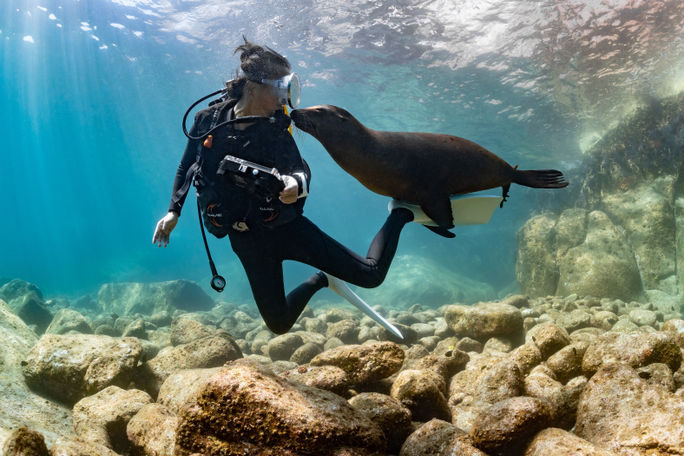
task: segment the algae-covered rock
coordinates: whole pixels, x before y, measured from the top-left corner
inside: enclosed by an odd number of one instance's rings
[[[267,347],[267,354],[273,361],[284,360],[289,360],[296,349],[303,345],[303,338],[297,334],[291,333],[287,333],[275,337],[268,342]]]
[[[290,361],[294,362],[298,364],[305,364],[310,362],[315,356],[319,354],[323,351],[321,346],[315,343],[311,342],[307,342],[302,345],[295,350],[290,357]]]
[[[349,377],[351,384],[362,384],[382,379],[390,376],[399,371],[404,360],[405,355],[403,350],[396,344],[392,342],[381,342],[365,345],[344,345],[323,352],[312,359],[310,365],[315,366],[330,365],[339,367],[345,371]]]
[[[454,455],[463,456],[487,456],[486,454],[474,447],[468,434],[464,432],[450,423],[439,419],[433,419],[421,426],[408,437],[401,449],[399,456],[450,456]]]
[[[170,336],[171,344],[175,346],[180,345],[187,344],[194,341],[214,334],[215,330],[191,318],[180,316],[182,317],[173,319],[171,326]]]
[[[119,315],[130,315],[138,313],[146,315],[150,315],[164,311],[171,313],[177,309],[188,311],[196,311],[209,310],[214,306],[214,302],[196,283],[185,280],[172,281],[156,283],[111,283],[103,285],[98,292],[98,306],[101,311],[107,313],[115,313]]]
[[[26,427],[41,433],[44,437],[49,447],[59,435],[68,436],[73,435],[73,429],[70,409],[62,405],[49,401],[29,389],[24,381],[21,364],[37,341],[36,335],[17,315],[13,313],[4,301],[0,299],[0,338],[2,342],[0,346],[0,388],[2,400],[0,408],[0,445],[9,435],[11,430],[21,427]],[[7,429],[7,435],[3,432]]]
[[[583,243],[570,249],[558,258],[559,266],[559,277],[556,295],[565,296],[572,294],[617,298],[627,301],[638,299],[643,293],[642,283],[635,257],[624,234],[615,226],[607,215],[600,211],[592,211],[587,216],[587,233]]]
[[[124,390],[115,386],[110,386],[92,396],[87,397],[76,403],[73,409],[73,419],[75,432],[82,439],[89,442],[99,444],[119,452],[128,452],[130,444],[126,434],[126,428],[129,421],[143,406],[152,402],[151,398],[147,393],[137,390]]]
[[[388,452],[395,454],[399,452],[401,446],[412,430],[411,421],[411,412],[398,401],[390,396],[377,393],[361,393],[349,399],[350,405],[376,423],[383,431],[387,439],[388,444],[387,448]]]
[[[9,436],[2,447],[0,453],[4,456],[48,456],[49,454],[43,435],[36,431],[25,427],[21,427],[14,430]]]
[[[172,374],[183,369],[193,369],[219,367],[228,361],[234,360],[242,357],[242,353],[237,345],[227,333],[218,331],[215,335],[195,340],[190,343],[167,348],[159,352],[157,356],[145,363],[138,371],[139,378],[136,379],[147,392],[156,397],[163,382]]]
[[[558,266],[556,262],[555,247],[555,236],[554,227],[557,221],[554,217],[545,214],[536,216],[527,221],[517,234],[518,242],[518,255],[516,263],[516,277],[523,293],[532,296],[546,296],[554,293],[557,287],[558,279]]]
[[[202,390],[204,382],[219,371],[221,367],[213,368],[191,369],[183,369],[169,376],[163,383],[159,391],[157,402],[163,405],[175,414],[180,413],[182,407],[185,403],[196,399],[196,397]]]
[[[41,301],[43,299],[43,295],[40,289],[35,285],[20,279],[13,279],[0,287],[0,298],[7,302],[6,303],[23,296],[31,294],[35,294]]]
[[[453,305],[447,307],[444,316],[447,323],[457,337],[469,337],[478,340],[484,340],[493,336],[516,336],[522,332],[522,317],[519,309],[507,304],[491,302],[471,306]]]
[[[568,332],[563,328],[553,323],[542,323],[531,328],[526,335],[526,343],[534,343],[539,349],[543,360],[547,358],[571,342]]]
[[[556,428],[547,428],[535,435],[534,439],[531,441],[525,451],[524,456],[548,456],[552,455],[565,456],[616,456],[616,454],[599,447],[565,430]]]
[[[350,319],[346,319],[329,324],[326,331],[326,337],[331,338],[336,337],[343,341],[346,344],[354,344],[358,343],[358,337],[360,328],[357,321]]]
[[[619,362],[625,363],[635,368],[641,367],[653,363],[663,363],[668,365],[672,371],[676,371],[680,366],[682,359],[681,351],[672,334],[659,332],[653,333],[636,333],[608,332],[600,336],[589,345],[583,357],[582,366],[583,373],[590,378],[604,363]]]
[[[411,411],[414,420],[425,421],[435,418],[446,420],[450,420],[451,416],[450,410],[445,396],[446,392],[446,384],[442,376],[435,372],[427,370],[407,369],[400,372],[392,385],[391,396]]]
[[[165,456],[175,456],[175,451],[176,429],[180,419],[171,411],[162,404],[152,403],[143,406],[133,418],[128,422],[127,429],[127,436],[132,445],[135,450],[144,455]]]
[[[356,410],[342,398],[332,393],[291,382],[278,377],[267,369],[247,360],[240,360],[227,365],[205,382],[204,387],[195,402],[186,404],[181,414],[177,434],[176,445],[179,456],[189,455],[193,453],[222,454],[327,454],[343,448],[377,451],[384,450],[386,443],[382,430],[368,418]]]
[[[60,309],[54,316],[50,324],[45,331],[46,334],[65,334],[71,331],[84,334],[92,334],[93,330],[88,322],[82,314],[72,309]]]
[[[681,348],[684,348],[684,320],[680,319],[671,319],[664,323],[661,329],[664,332],[668,332],[674,335],[676,341]]]
[[[614,449],[621,454],[654,454],[675,455],[684,453],[684,398],[678,397],[659,385],[654,385],[641,378],[637,372],[625,363],[605,364],[589,381],[583,391],[578,407],[575,434],[601,447]],[[659,452],[649,453],[655,449]]]
[[[524,448],[530,438],[549,424],[551,417],[551,412],[545,402],[536,398],[526,397],[514,397],[496,403],[480,414],[473,424],[470,434],[476,446],[488,454],[504,456],[517,453]]]
[[[675,242],[675,223],[673,203],[673,176],[669,175],[641,184],[633,188],[605,195],[602,202],[603,209],[623,227],[634,250],[644,286],[649,289],[661,289],[667,292],[676,292],[676,288],[666,286],[664,280],[676,274]]]
[[[318,388],[338,394],[343,395],[353,386],[346,372],[340,368],[332,365],[324,365],[320,366],[301,366],[296,369],[286,371],[279,374],[283,378],[309,386]]]
[[[53,316],[51,312],[46,306],[37,293],[33,292],[29,292],[10,301],[10,306],[17,315],[28,325],[33,325],[39,334],[43,333],[52,320]]]
[[[133,372],[142,354],[142,346],[136,338],[117,339],[101,335],[61,335],[49,334],[43,336],[28,354],[23,366],[23,372],[27,386],[66,404],[73,404],[82,398],[94,394],[112,384],[126,389],[132,378]]]

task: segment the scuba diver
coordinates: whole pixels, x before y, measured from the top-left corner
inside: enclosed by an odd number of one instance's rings
[[[313,295],[326,286],[358,307],[400,338],[402,334],[376,313],[347,287],[345,281],[366,288],[377,287],[383,282],[396,251],[401,231],[415,216],[409,208],[395,207],[371,243],[365,259],[326,234],[302,214],[312,175],[292,137],[285,103],[295,108],[299,101],[298,79],[287,59],[272,49],[251,43],[245,38],[244,43],[236,48],[235,53],[240,52],[240,71],[237,78],[226,83],[226,88],[197,101],[188,111],[201,101],[220,92],[224,96],[196,114],[193,126],[187,135],[189,139],[175,177],[172,198],[168,213],[157,223],[152,242],[166,248],[171,233],[178,221],[190,184],[196,187],[202,235],[205,227],[218,238],[228,235],[231,246],[243,265],[257,306],[268,328],[275,333],[282,334],[290,330]],[[282,265],[283,260],[295,260],[321,269],[285,296]],[[212,287],[221,292],[226,281],[217,274],[209,254],[213,274]]]

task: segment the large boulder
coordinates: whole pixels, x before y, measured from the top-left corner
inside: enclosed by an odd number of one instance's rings
[[[71,418],[71,410],[65,406],[52,402],[33,392],[26,386],[22,373],[21,364],[38,340],[35,334],[18,316],[13,313],[5,302],[0,299],[0,361],[0,391],[2,391],[0,406],[0,449],[4,440],[9,437],[9,431],[24,426],[39,432],[44,436],[49,447],[59,435],[73,436],[73,428]],[[8,431],[4,436],[3,429]]]
[[[558,295],[565,296],[575,293],[579,295],[617,298],[626,301],[639,300],[644,294],[641,277],[635,254],[622,227],[613,223],[606,213],[599,210],[589,211],[578,208],[564,210],[558,217],[548,214],[537,216],[531,219],[523,226],[518,234],[519,247],[516,274],[522,291],[532,296]]]
[[[19,279],[13,279],[0,287],[0,299],[4,300],[7,303],[15,299],[32,293],[42,300],[43,296],[41,290],[35,285]]]
[[[676,260],[677,282],[679,290],[684,290],[684,194],[677,194],[674,199],[674,211],[676,228],[675,243]],[[680,308],[684,314],[684,304],[680,306]]]
[[[567,431],[556,428],[547,428],[537,434],[527,447],[524,456],[615,456],[615,453],[606,450],[596,446],[590,442],[579,437]]]
[[[406,439],[398,456],[487,456],[486,454],[474,447],[468,434],[448,422],[437,419],[434,419],[422,425]]]
[[[290,382],[277,376],[264,367],[248,360],[239,360],[227,365],[206,381],[196,400],[185,405],[181,413],[176,442],[178,456],[186,456],[193,453],[220,454],[327,454],[341,448],[355,448],[372,451],[383,451],[386,443],[383,431],[367,417],[357,411],[342,398],[329,392]]]
[[[480,414],[473,424],[470,434],[476,446],[489,454],[505,456],[516,453],[525,447],[528,440],[539,431],[548,425],[551,419],[552,412],[544,401],[529,397],[514,397],[496,403]]]
[[[452,423],[462,430],[469,431],[478,415],[495,403],[505,399],[521,395],[524,389],[524,376],[517,362],[505,356],[483,354],[472,357],[464,370],[457,373],[451,380],[449,384],[449,401],[452,417]]]
[[[387,439],[388,445],[387,450],[393,454],[398,453],[403,443],[412,431],[410,411],[394,398],[380,393],[361,393],[349,399],[350,405],[369,418],[382,429]]]
[[[58,311],[53,318],[50,324],[45,331],[48,334],[65,334],[72,331],[77,333],[92,334],[93,330],[88,322],[82,314],[75,310],[65,308]]]
[[[21,427],[14,430],[8,437],[0,448],[0,453],[4,456],[49,456],[48,450],[44,438],[42,434],[34,430],[25,427]]]
[[[673,372],[678,369],[682,360],[681,350],[676,342],[673,334],[661,332],[649,333],[635,332],[631,333],[615,332],[611,331],[601,335],[588,346],[582,360],[582,371],[588,378],[592,375],[604,364],[612,362],[623,362],[635,368],[641,367],[653,363],[660,363],[667,364]]]
[[[98,303],[100,310],[104,313],[115,313],[119,315],[127,315],[139,313],[149,315],[164,311],[171,313],[176,309],[188,311],[203,311],[210,310],[215,303],[196,283],[185,280],[172,281],[156,283],[111,283],[103,285],[98,292]]]
[[[367,345],[345,345],[323,352],[312,359],[310,363],[313,367],[326,365],[337,366],[346,372],[352,385],[362,384],[383,379],[390,376],[399,371],[404,360],[405,355],[403,350],[396,344],[392,342],[380,342]]]
[[[320,366],[300,366],[296,369],[286,371],[279,374],[282,377],[306,385],[333,392],[340,395],[345,395],[352,385],[346,372],[337,366],[326,365]]]
[[[624,228],[634,251],[644,286],[649,289],[659,289],[672,294],[677,293],[676,281],[667,281],[676,274],[675,240],[675,222],[672,193],[674,177],[670,175],[661,177],[652,181],[643,183],[634,188],[606,195],[602,203],[604,210]]]
[[[161,404],[155,403],[144,405],[139,411],[129,422],[127,428],[127,436],[134,448],[133,454],[139,454],[159,456],[175,456],[175,450],[176,430],[179,420],[177,415]]]
[[[392,385],[391,396],[411,411],[414,421],[427,421],[433,418],[450,420],[451,416],[446,397],[446,384],[442,376],[433,371],[427,370],[407,369],[400,372]]]
[[[661,386],[642,379],[637,371],[625,363],[605,364],[589,381],[583,391],[578,407],[575,434],[601,447],[614,449],[621,454],[658,454],[669,455],[684,454],[684,398],[674,395]],[[657,453],[652,451],[657,448]]]
[[[157,402],[166,407],[172,412],[176,414],[180,413],[182,407],[185,403],[195,399],[202,390],[204,382],[218,372],[222,368],[216,366],[215,368],[185,369],[179,371],[169,376],[163,383],[159,391],[157,398]]]
[[[604,212],[592,211],[586,215],[586,236],[581,244],[569,249],[558,257],[559,271],[559,280],[555,295],[566,296],[572,294],[616,298],[626,301],[636,300],[642,296],[643,292],[642,282],[634,253],[631,249],[626,237]]]
[[[43,302],[39,295],[34,292],[29,292],[10,301],[10,306],[15,313],[27,324],[33,326],[39,334],[43,333],[50,323],[53,317],[51,312]]]
[[[239,347],[225,331],[219,331],[214,335],[195,340],[190,343],[167,348],[158,353],[156,357],[148,361],[140,367],[136,381],[149,393],[155,398],[161,386],[170,375],[184,369],[194,369],[218,367],[229,361],[241,358],[242,354]]]
[[[532,296],[544,296],[554,294],[558,283],[558,267],[556,261],[554,228],[557,220],[552,216],[545,213],[534,217],[527,221],[517,233],[518,245],[518,254],[516,264],[516,277],[523,293]]]
[[[523,327],[523,320],[520,310],[515,307],[504,303],[488,302],[470,306],[456,305],[448,306],[445,311],[444,319],[457,337],[468,337],[478,340],[485,340],[494,336],[509,336],[514,337],[521,334]]]
[[[126,432],[127,425],[130,420],[143,406],[152,402],[151,398],[147,393],[137,390],[124,390],[115,386],[110,386],[92,396],[87,397],[76,403],[73,409],[73,419],[75,432],[80,438],[86,441],[99,444],[112,449],[120,453],[124,453],[130,451],[130,444]]]
[[[23,365],[23,373],[27,385],[34,390],[47,395],[66,404],[70,405],[111,385],[127,388],[132,379],[134,370],[138,363],[143,351],[140,341],[134,338],[124,338],[118,339],[101,335],[60,335],[48,334],[43,336],[27,355]]]

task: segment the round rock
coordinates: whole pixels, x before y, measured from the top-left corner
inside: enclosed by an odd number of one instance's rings
[[[522,396],[504,400],[493,405],[480,414],[473,424],[470,434],[476,446],[489,454],[504,456],[516,453],[523,448],[529,439],[539,431],[547,426],[551,418],[549,407],[541,400],[535,398]]]
[[[485,340],[490,337],[502,335],[504,336],[521,334],[523,320],[519,309],[510,305],[501,303],[482,303],[472,306],[456,305],[448,306],[445,312],[445,320],[456,336],[463,337],[470,337],[477,340]]]

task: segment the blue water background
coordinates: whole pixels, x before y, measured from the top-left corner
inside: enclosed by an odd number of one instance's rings
[[[102,283],[117,281],[151,282],[184,278],[199,281],[206,289],[210,274],[198,226],[194,195],[190,195],[168,248],[160,249],[150,243],[155,224],[167,211],[174,174],[186,143],[179,122],[189,103],[218,88],[237,69],[238,59],[231,54],[242,33],[287,55],[304,82],[302,105],[333,104],[346,108],[369,127],[384,130],[450,133],[473,140],[521,168],[557,168],[568,172],[582,157],[581,138],[590,122],[599,117],[604,125],[619,120],[622,110],[607,118],[604,112],[590,112],[588,103],[563,103],[546,92],[501,82],[514,70],[477,64],[493,60],[489,53],[462,67],[438,63],[450,54],[446,49],[425,58],[396,44],[392,56],[381,46],[353,46],[336,53],[314,45],[331,37],[316,35],[316,27],[291,41],[287,32],[308,25],[306,14],[296,23],[275,20],[287,5],[290,22],[297,18],[294,4],[267,2],[276,12],[261,11],[263,23],[255,23],[254,13],[223,18],[224,36],[217,40],[179,39],[179,32],[160,29],[155,15],[142,13],[132,2],[3,0],[0,10],[0,158],[0,278],[21,278],[38,285],[47,296],[76,296],[96,292]],[[488,283],[501,293],[515,290],[516,231],[538,207],[538,191],[513,185],[510,199],[487,225],[457,228],[455,240],[444,239],[415,224],[405,228],[397,254],[437,261],[446,270]],[[295,139],[314,176],[305,214],[337,240],[363,254],[387,215],[387,198],[372,193],[338,167],[314,138],[295,130]],[[226,240],[209,239],[218,269],[230,282],[224,299],[250,303],[251,297],[245,276]],[[670,84],[655,78],[677,73],[682,61],[660,60],[661,71],[636,75],[657,94]],[[285,267],[288,290],[314,271],[310,268],[287,261]],[[507,64],[540,72],[533,60],[509,58]],[[372,26],[366,28],[350,23],[348,27],[359,27],[357,40],[373,41]],[[170,2],[180,8],[193,2]],[[400,36],[411,43],[410,30]],[[384,286],[392,286],[392,269]],[[638,90],[623,97],[638,98]]]

